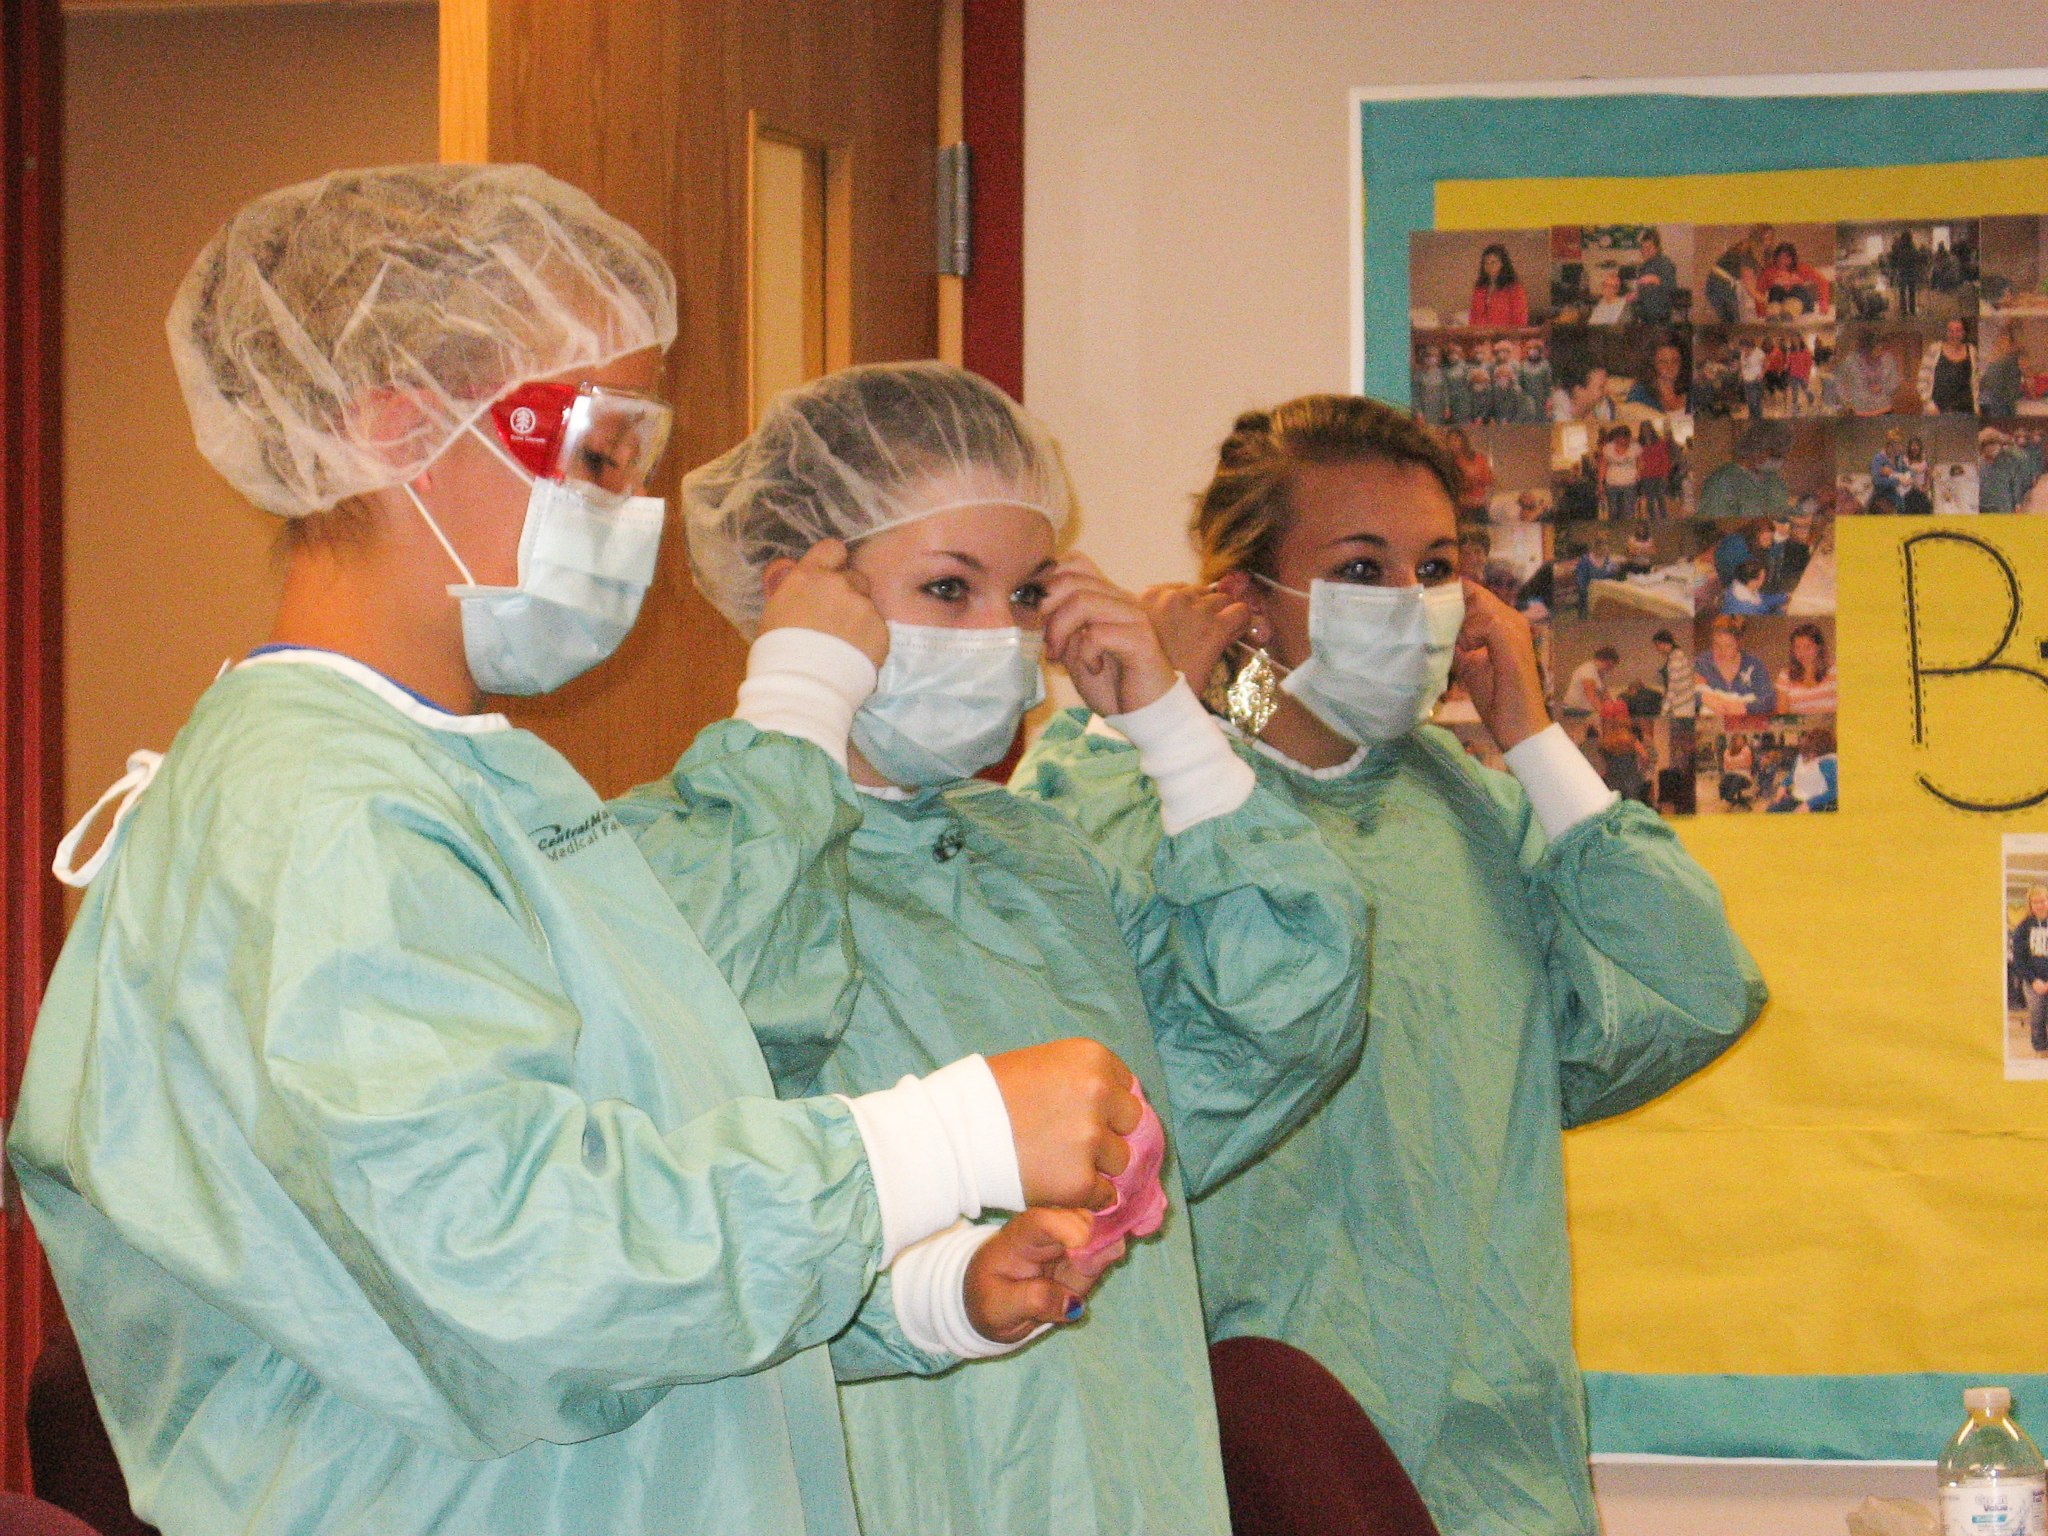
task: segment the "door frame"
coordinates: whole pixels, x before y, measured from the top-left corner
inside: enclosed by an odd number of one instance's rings
[[[962,138],[969,147],[973,180],[970,270],[962,285],[962,362],[965,367],[984,376],[1020,401],[1024,398],[1023,291],[1025,0],[964,0],[962,23]]]
[[[0,1062],[4,1062],[4,1109],[10,1125],[33,1020],[64,933],[62,894],[48,872],[63,818],[61,395],[61,89],[62,19],[59,0],[5,0],[0,6],[0,347],[0,642],[0,981]],[[29,1376],[40,1350],[49,1280],[10,1171],[0,1175],[0,1486],[23,1491],[29,1483],[25,1417]]]

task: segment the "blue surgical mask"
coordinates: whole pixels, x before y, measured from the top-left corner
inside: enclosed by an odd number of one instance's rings
[[[1015,628],[977,629],[907,625],[888,622],[890,645],[874,692],[853,718],[851,741],[871,766],[890,782],[909,787],[929,787],[968,777],[1000,760],[1011,744],[1025,712],[1044,698],[1041,636]]]
[[[630,632],[655,571],[666,508],[663,499],[642,496],[603,506],[566,481],[535,478],[480,431],[478,437],[530,485],[529,499],[518,552],[518,583],[513,586],[480,586],[410,485],[406,490],[464,579],[447,589],[460,605],[466,662],[476,685],[485,692],[522,696],[551,693],[612,655]]]
[[[1460,583],[1400,587],[1364,586],[1315,580],[1306,594],[1263,578],[1271,587],[1309,599],[1310,657],[1279,685],[1333,731],[1359,745],[1372,746],[1398,738],[1428,719],[1449,683],[1456,638],[1464,622],[1464,596]]]

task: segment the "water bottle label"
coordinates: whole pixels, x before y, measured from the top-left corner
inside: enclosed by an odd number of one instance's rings
[[[2044,1511],[2044,1483],[2038,1479],[1974,1480],[1942,1489],[1943,1536],[2048,1536],[2048,1511]]]

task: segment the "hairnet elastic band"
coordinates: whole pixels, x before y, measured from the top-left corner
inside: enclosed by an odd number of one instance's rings
[[[885,532],[945,512],[973,507],[1011,507],[1038,513],[1057,531],[1062,525],[1063,517],[1042,503],[1003,497],[972,497],[942,503],[867,530],[846,541],[849,545],[857,544]]]

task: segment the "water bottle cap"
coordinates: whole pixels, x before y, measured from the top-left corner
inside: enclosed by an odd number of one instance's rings
[[[1981,1412],[1996,1415],[2004,1415],[2010,1410],[2011,1396],[2009,1389],[1999,1386],[1967,1388],[1964,1394],[1965,1408],[1974,1413]]]

